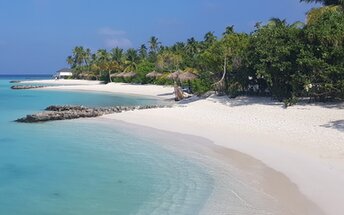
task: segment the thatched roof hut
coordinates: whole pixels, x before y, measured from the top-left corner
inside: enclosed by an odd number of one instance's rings
[[[182,70],[178,70],[172,73],[167,76],[168,79],[177,80],[180,74],[184,73],[183,72]]]
[[[136,76],[137,74],[136,73],[131,71],[132,72],[125,72],[123,76],[125,78],[131,78]]]
[[[177,72],[172,73],[167,76],[168,79],[177,80],[181,81],[182,82],[194,80],[198,78],[198,77],[199,76],[194,73],[188,71],[184,72],[180,70],[175,71]]]
[[[180,74],[179,73],[178,79],[182,82],[194,80],[198,78],[199,77],[195,74],[190,72],[185,72]]]
[[[124,77],[125,72],[123,72],[119,73],[111,74],[110,77],[114,77],[119,78],[120,77]]]
[[[146,75],[146,77],[151,78],[157,78],[163,75],[164,74],[154,71],[151,72]]]

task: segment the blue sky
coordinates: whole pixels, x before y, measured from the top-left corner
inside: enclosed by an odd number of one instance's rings
[[[213,31],[219,36],[228,25],[234,25],[237,31],[251,32],[258,21],[266,21],[272,17],[285,18],[288,22],[305,21],[305,14],[313,5],[308,5],[297,0],[156,0],[0,0],[0,74],[49,74],[63,67],[67,66],[65,60],[75,45],[82,45],[95,50],[99,48],[109,48],[119,46],[124,48],[135,47],[147,42],[149,37],[153,35],[158,37],[163,44],[168,45],[178,41],[183,41],[193,36],[200,40],[206,32]]]

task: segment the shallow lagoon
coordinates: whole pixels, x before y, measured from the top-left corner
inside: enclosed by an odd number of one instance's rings
[[[148,98],[79,92],[66,92],[35,90],[10,90],[9,77],[3,77],[0,82],[0,214],[32,215],[41,214],[86,214],[195,214],[200,210],[211,193],[212,189],[212,179],[205,170],[191,161],[147,141],[131,135],[119,132],[105,125],[97,124],[88,124],[76,121],[65,121],[34,124],[19,124],[12,121],[17,118],[29,113],[37,112],[52,104],[69,104],[95,106],[150,104],[158,101]]]

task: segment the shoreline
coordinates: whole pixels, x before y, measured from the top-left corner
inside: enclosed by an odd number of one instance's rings
[[[33,80],[31,81],[24,81],[19,83],[28,84],[47,84],[54,83],[58,86],[48,86],[39,90],[50,90],[73,91],[100,92],[103,93],[113,93],[127,95],[138,96],[142,96],[149,97],[161,100],[170,100],[174,98],[173,90],[174,90],[173,86],[144,85],[136,85],[124,83],[114,83],[114,82],[106,84],[102,84],[98,81],[78,80]]]
[[[282,109],[283,104],[264,98],[258,98],[242,97],[234,99],[229,99],[222,97],[213,97],[192,102],[171,109],[147,110],[104,116],[95,120],[117,120],[141,126],[146,126],[155,129],[182,134],[192,135],[208,139],[216,145],[229,149],[235,150],[248,155],[262,162],[267,166],[287,176],[307,198],[311,200],[327,214],[335,215],[344,210],[344,206],[341,201],[344,197],[344,133],[340,123],[344,114],[343,104],[334,106],[330,105],[296,105],[287,109]],[[151,85],[147,86],[123,84],[116,83],[108,85],[77,86],[58,86],[49,88],[55,90],[82,90],[103,92],[107,90],[114,93],[126,92],[126,94],[147,95],[164,98],[170,89],[165,88],[166,92],[160,93],[161,86]]]
[[[322,210],[299,191],[298,187],[294,184],[283,174],[274,170],[252,157],[231,149],[216,145],[211,141],[202,137],[185,134],[182,134],[134,124],[119,120],[102,117],[94,119],[79,119],[78,123],[104,124],[113,128],[122,133],[129,134],[148,141],[153,144],[177,155],[202,167],[210,176],[214,181],[213,190],[205,204],[201,210],[200,214],[234,214],[265,214],[288,215],[292,214],[299,215],[309,214],[316,215],[323,215]]]

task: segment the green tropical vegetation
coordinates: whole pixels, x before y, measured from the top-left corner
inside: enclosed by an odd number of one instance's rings
[[[235,31],[234,26],[228,26],[220,37],[215,36],[214,32],[207,32],[202,41],[197,41],[193,36],[184,42],[177,42],[170,46],[164,46],[157,37],[151,37],[147,43],[142,45],[137,49],[124,50],[118,47],[111,50],[100,49],[93,53],[89,49],[79,46],[74,48],[67,61],[73,70],[75,78],[97,79],[109,82],[125,82],[145,84],[149,83],[160,84],[172,84],[176,82],[182,85],[191,86],[192,91],[198,95],[214,89],[218,94],[226,94],[232,97],[244,94],[249,94],[269,96],[280,101],[285,101],[286,105],[290,105],[296,102],[298,98],[306,97],[316,101],[324,101],[344,98],[344,0],[301,0],[301,2],[322,3],[322,7],[313,9],[308,12],[306,23],[297,22],[288,24],[286,20],[274,18],[265,23],[256,23],[254,31],[248,34]],[[193,78],[178,79],[173,73],[177,71],[194,74]]]

